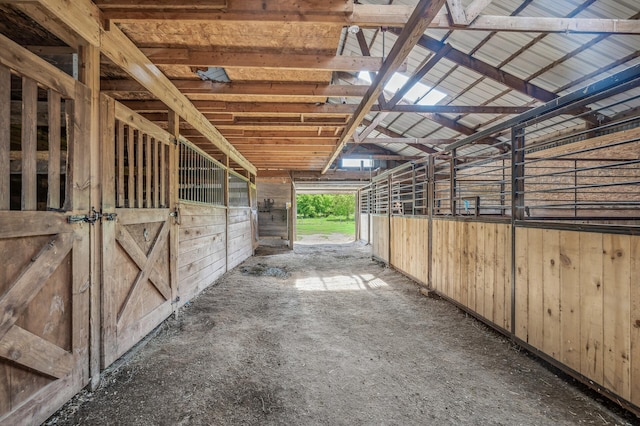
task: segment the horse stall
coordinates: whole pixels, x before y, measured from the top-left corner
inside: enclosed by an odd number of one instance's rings
[[[640,119],[630,113],[627,102],[639,96],[637,66],[582,89],[506,122],[449,146],[427,160],[399,167],[375,178],[361,193],[383,201],[382,209],[371,203],[373,255],[507,336],[520,345],[622,405],[636,412],[640,406],[640,213]]]
[[[0,225],[0,250],[4,256],[0,273],[0,424],[29,423],[44,419],[89,382],[90,279],[89,236],[90,224],[74,220],[77,216],[85,214],[90,210],[88,152],[87,140],[91,93],[88,87],[1,36],[6,49],[0,50]]]
[[[178,116],[170,111],[167,128],[160,127],[111,98],[96,91],[0,35],[4,49],[0,50],[0,249],[4,257],[0,278],[0,424],[36,424],[41,422],[173,313],[223,274],[252,255],[255,242],[255,186],[250,173],[223,164],[178,134]],[[97,121],[91,119],[93,112],[99,112]]]

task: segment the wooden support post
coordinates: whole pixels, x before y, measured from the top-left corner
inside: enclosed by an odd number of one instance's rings
[[[427,189],[426,193],[428,214],[428,248],[427,252],[428,272],[428,277],[427,286],[431,291],[433,288],[432,278],[433,260],[433,215],[434,205],[435,183],[435,177],[434,168],[435,162],[433,156],[429,156],[427,174]]]
[[[392,199],[392,177],[390,174],[387,180],[388,201],[387,210],[388,241],[387,242],[388,249],[387,256],[387,264],[391,265],[392,254],[391,251],[392,244],[391,243],[392,236],[391,215],[393,205],[392,204],[393,200]]]
[[[524,137],[523,135],[524,129],[520,128],[513,128],[511,137],[512,141],[512,220],[520,220],[524,219],[524,182],[523,178],[524,174]]]
[[[225,221],[225,272],[228,271],[229,261],[229,211],[230,208],[229,203],[229,156],[224,154],[223,159],[224,169],[224,173],[223,194],[224,204],[226,208]]]
[[[168,159],[168,206],[174,209],[175,219],[171,224],[170,237],[170,258],[171,290],[172,306],[175,318],[178,316],[179,296],[180,295],[177,264],[179,252],[179,228],[180,220],[178,187],[180,183],[179,180],[179,153],[180,145],[178,141],[179,135],[179,127],[180,117],[175,111],[169,110],[168,119],[168,131],[175,139],[176,143],[168,147],[169,152]]]
[[[100,51],[98,47],[91,45],[85,45],[80,48],[81,68],[80,79],[90,90],[90,106],[88,128],[88,139],[79,142],[85,144],[88,156],[75,161],[89,162],[90,196],[90,206],[101,212],[103,198],[101,180],[103,167],[115,168],[115,164],[101,164],[103,157],[101,150],[100,103]],[[101,313],[103,249],[102,240],[103,229],[101,221],[97,221],[89,228],[90,260],[90,326],[89,365],[92,390],[96,390],[100,382]],[[114,185],[115,180],[104,183],[110,188]],[[110,122],[105,125],[113,127],[115,123]],[[113,141],[109,141],[111,147]]]
[[[294,183],[292,178],[291,183],[291,199],[290,206],[288,210],[288,224],[289,230],[288,234],[289,242],[289,248],[293,249],[296,236],[295,228],[296,224],[296,191]]]
[[[101,236],[102,244],[105,248],[102,252],[102,259],[101,301],[101,321],[98,322],[101,339],[98,340],[100,351],[100,364],[103,369],[108,365],[107,355],[114,350],[105,346],[116,340],[115,320],[110,315],[117,309],[109,304],[115,301],[114,293],[117,289],[117,281],[115,271],[115,253],[113,249],[116,245],[116,221],[106,221],[101,227]],[[115,173],[114,145],[115,131],[115,101],[103,94],[100,98],[100,134],[101,152],[96,152],[102,161],[102,173],[101,180],[103,184],[100,204],[103,213],[115,213],[115,203],[116,199],[114,191]],[[94,386],[92,365],[92,389]],[[134,196],[130,192],[130,197]]]
[[[356,195],[356,204],[354,217],[355,221],[355,240],[358,241],[360,240],[360,230],[361,212],[360,214],[361,208],[361,190],[357,190]]]
[[[524,159],[525,155],[524,146],[524,128],[514,127],[511,132],[512,151],[511,160],[511,192],[511,213],[512,243],[511,256],[512,256],[511,269],[511,333],[515,335],[516,325],[516,253],[517,249],[516,244],[516,221],[524,219]]]
[[[456,173],[457,157],[457,153],[456,149],[451,150],[450,173],[450,202],[451,214],[453,218],[457,215],[456,190]]]

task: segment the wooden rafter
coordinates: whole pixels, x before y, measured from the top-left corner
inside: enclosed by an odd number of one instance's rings
[[[367,57],[316,55],[305,54],[251,53],[223,52],[200,50],[185,48],[141,48],[142,53],[146,55],[150,61],[157,65],[182,65],[200,67],[214,67],[269,68],[307,70],[331,70],[354,71],[378,71],[382,65],[382,58],[372,57]]]
[[[344,131],[338,144],[323,169],[323,173],[326,172],[342,149],[342,148],[351,137],[372,106],[383,89],[384,85],[388,82],[396,71],[399,65],[403,62],[444,3],[444,0],[421,0],[416,7],[408,21],[406,26],[402,33],[397,40],[367,94],[363,99]]]
[[[368,89],[369,85],[354,85],[287,83],[218,83],[210,81],[188,80],[170,80],[183,94],[205,94],[259,96],[284,96],[291,97],[308,96],[331,97],[362,97]],[[100,91],[117,96],[127,93],[149,93],[144,87],[134,80],[102,80]]]
[[[363,31],[358,31],[356,34],[356,38],[358,42],[361,52],[363,56],[370,56],[370,50],[364,35]],[[378,105],[382,107],[386,105],[386,100],[382,90],[378,96]],[[369,73],[369,79],[372,83],[375,79],[375,73],[370,71]]]
[[[208,112],[254,114],[258,115],[267,114],[271,115],[280,114],[301,114],[306,115],[310,114],[321,115],[348,115],[353,113],[358,105],[351,104],[323,104],[319,105],[304,103],[258,103],[252,102],[248,103],[236,102],[204,101],[193,101],[192,104],[202,112]],[[166,112],[167,108],[162,102],[156,101],[124,101],[123,104],[138,112]]]
[[[546,102],[556,98],[556,94],[526,81],[452,47],[450,47],[445,55],[446,59],[456,64],[479,73],[512,89],[538,100]],[[420,39],[417,44],[426,49],[435,52],[439,51],[448,45],[426,35],[423,35]],[[396,34],[400,34],[400,30],[391,28],[390,31]]]
[[[398,104],[398,103],[414,85],[422,79],[447,53],[451,49],[450,45],[447,45],[439,50],[413,75],[409,79],[395,94],[387,104],[392,107]]]
[[[418,138],[395,136],[397,137],[371,138],[361,139],[358,143],[379,144],[409,144],[413,145],[417,144],[426,145],[447,145],[456,141],[456,139],[449,139],[427,138]]]

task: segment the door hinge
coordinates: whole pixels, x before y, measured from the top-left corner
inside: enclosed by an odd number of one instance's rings
[[[95,210],[92,206],[91,212],[86,215],[74,215],[68,216],[67,221],[71,224],[82,223],[86,223],[93,224],[102,219],[109,221],[114,221],[117,215],[116,213],[108,213],[104,214]]]

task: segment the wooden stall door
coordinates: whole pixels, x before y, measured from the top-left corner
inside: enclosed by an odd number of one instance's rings
[[[109,98],[102,97],[102,128],[105,150],[103,154],[103,215],[115,214],[111,220],[103,221],[103,368],[109,365],[139,341],[172,313],[177,292],[176,283],[176,224],[169,206],[170,165],[175,156],[176,147],[167,133]]]
[[[40,424],[89,381],[89,229],[91,225],[78,219],[89,212],[89,180],[87,136],[90,91],[84,86],[5,38],[0,38],[0,105],[0,247],[1,264],[0,269],[0,425]],[[20,93],[20,99],[12,110],[10,94]]]

